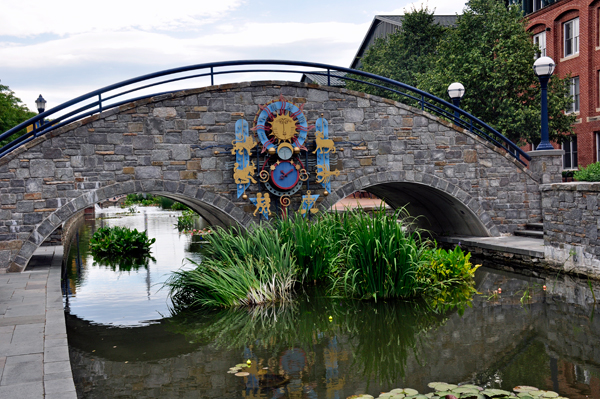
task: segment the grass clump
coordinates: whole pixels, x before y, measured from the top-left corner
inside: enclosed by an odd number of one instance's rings
[[[585,181],[596,182],[600,181],[600,162],[596,162],[588,165],[587,167],[583,168],[580,167],[579,170],[574,172],[573,176],[574,180],[579,181]]]
[[[198,215],[194,211],[186,207],[187,208],[182,211],[182,215],[177,217],[177,222],[176,226],[179,231],[188,230],[193,229],[196,219],[197,221]]]
[[[386,214],[385,209],[378,209],[371,215],[361,211],[351,211],[344,215],[348,227],[345,246],[346,261],[344,266],[333,283],[333,287],[347,296],[351,296],[363,298],[408,298],[416,296],[418,292],[415,276],[416,271],[423,261],[423,255],[429,244],[427,240],[422,239],[419,231],[410,228],[410,220],[403,208],[390,215]]]
[[[177,271],[166,283],[175,308],[180,309],[199,307],[231,307],[269,303],[289,300],[296,280],[297,270],[296,263],[288,244],[283,242],[278,231],[268,225],[257,226],[250,234],[236,229],[226,230],[218,227],[207,239],[210,243],[206,249],[206,259],[200,264],[190,261],[195,267],[194,269]]]
[[[403,208],[389,215],[383,207],[370,214],[357,209],[341,213],[329,213],[311,221],[299,216],[256,227],[252,232],[218,229],[206,237],[208,242],[205,260],[200,264],[193,263],[195,269],[176,272],[167,283],[174,305],[179,308],[210,306],[217,307],[230,307],[261,304],[289,300],[296,281],[309,281],[325,285],[331,295],[341,297],[380,300],[384,299],[425,297],[435,307],[471,299],[474,292],[472,277],[475,269],[460,248],[448,251],[435,248],[435,243],[424,236]]]

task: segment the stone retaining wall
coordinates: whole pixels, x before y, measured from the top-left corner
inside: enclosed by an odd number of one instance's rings
[[[575,182],[571,183],[549,184],[541,185],[542,203],[544,230],[545,257],[548,262],[553,262],[563,270],[567,272],[600,278],[600,244],[598,240],[600,224],[600,183]]]

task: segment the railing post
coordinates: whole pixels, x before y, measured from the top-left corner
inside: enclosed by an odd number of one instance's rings
[[[425,96],[421,95],[421,102],[420,100],[421,106],[421,110],[424,111],[424,97]]]
[[[327,72],[327,84],[328,86],[332,85],[330,83],[330,70],[328,67]]]
[[[102,111],[102,101],[101,94],[98,95],[99,101],[99,113],[103,112]]]
[[[214,84],[214,78],[213,71],[213,67],[211,67],[210,70],[211,82],[211,86],[215,85]]]

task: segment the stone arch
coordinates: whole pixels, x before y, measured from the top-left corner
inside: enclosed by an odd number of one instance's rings
[[[330,207],[353,192],[363,190],[370,192],[385,200],[393,209],[405,206],[412,216],[419,216],[418,222],[421,227],[438,234],[445,234],[481,236],[499,236],[500,234],[489,213],[484,209],[479,201],[461,188],[443,179],[428,173],[419,174],[416,178],[400,172],[370,174],[347,184],[330,195],[325,206]]]
[[[142,181],[130,181],[122,183],[118,183],[89,191],[70,201],[57,209],[34,228],[29,237],[22,245],[14,261],[7,270],[11,272],[20,272],[24,270],[34,252],[54,230],[77,213],[86,208],[115,196],[141,192],[165,196],[183,203],[196,211],[211,224],[224,227],[235,225],[246,228],[252,219],[247,214],[232,202],[223,196],[210,192],[184,182],[177,183],[158,180],[146,180]]]

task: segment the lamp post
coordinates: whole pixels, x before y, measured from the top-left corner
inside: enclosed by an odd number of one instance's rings
[[[535,150],[554,150],[554,149],[549,140],[548,115],[547,90],[548,82],[554,71],[556,65],[553,60],[549,57],[544,56],[537,59],[533,65],[534,72],[539,78],[541,86],[541,139],[540,143]]]
[[[38,112],[39,115],[45,111],[45,107],[46,101],[42,96],[41,93],[36,101],[35,101]],[[37,126],[38,128],[42,126],[43,122],[43,120],[41,120],[37,122]]]
[[[454,106],[460,107],[460,102],[465,92],[465,88],[462,84],[458,82],[453,82],[455,83],[450,84],[447,90],[448,94],[451,99]],[[455,110],[454,114],[455,120],[456,125],[460,119],[459,111]]]

